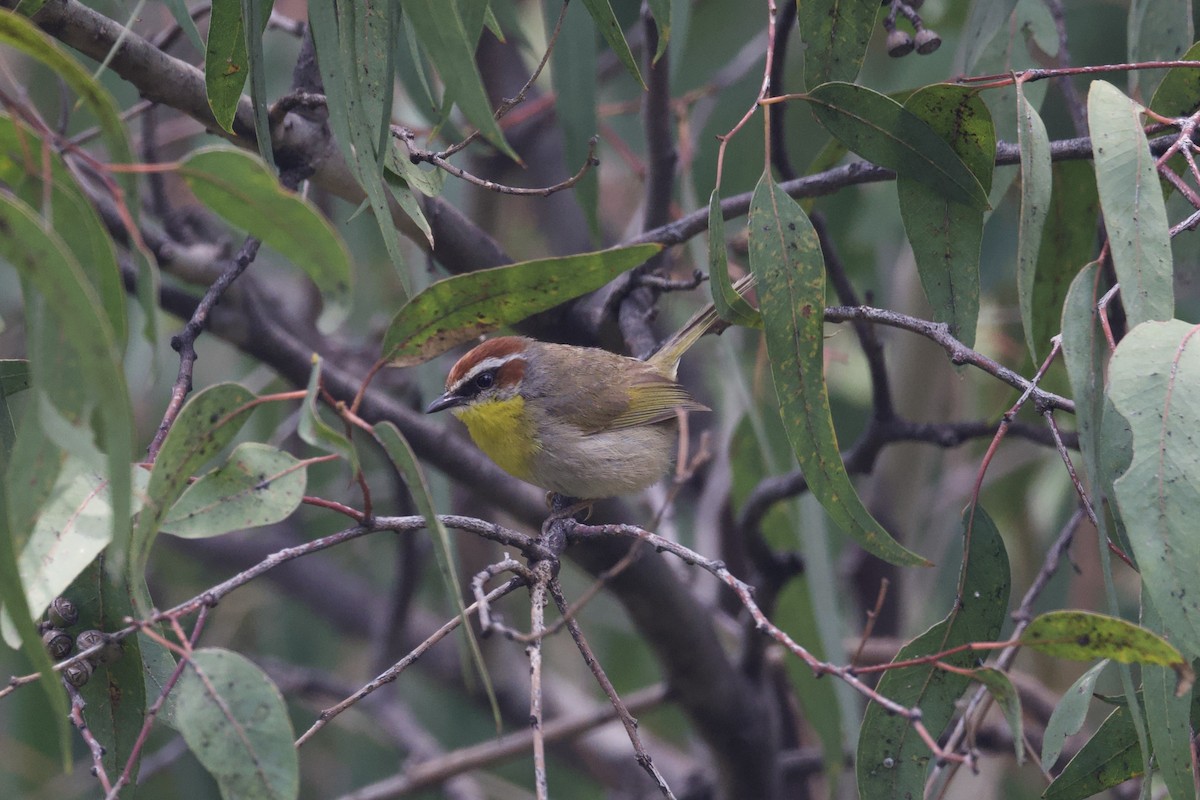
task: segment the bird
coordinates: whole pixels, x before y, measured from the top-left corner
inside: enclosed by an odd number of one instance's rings
[[[725,325],[711,303],[697,313],[645,361],[597,348],[552,343],[522,336],[502,336],[484,341],[455,362],[445,382],[445,392],[426,407],[426,414],[448,410],[464,424],[476,445],[504,471],[523,481],[568,498],[596,500],[636,493],[659,481],[673,462],[680,411],[710,411],[676,381],[679,359],[703,334]],[[742,293],[753,281],[745,278],[734,286]]]

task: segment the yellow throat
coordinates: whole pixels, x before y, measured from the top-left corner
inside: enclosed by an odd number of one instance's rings
[[[487,400],[452,409],[452,413],[465,424],[471,437],[477,446],[502,469],[521,480],[531,480],[533,473],[533,458],[541,448],[532,424],[526,415],[524,398],[519,396],[501,400]]]

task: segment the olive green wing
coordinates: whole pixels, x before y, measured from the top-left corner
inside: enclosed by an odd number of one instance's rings
[[[648,370],[645,375],[639,377],[630,387],[628,406],[609,423],[608,429],[622,429],[654,424],[674,418],[678,410],[709,411],[710,409],[697,401],[680,385],[667,377]]]

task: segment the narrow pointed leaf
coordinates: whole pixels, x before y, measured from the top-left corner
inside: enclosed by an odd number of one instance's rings
[[[708,221],[709,241],[709,268],[710,286],[715,308],[721,318],[734,324],[749,327],[762,328],[762,319],[760,313],[733,287],[728,268],[728,254],[726,249],[723,214],[721,210],[719,193],[715,188],[710,197]]]
[[[929,125],[888,97],[860,86],[832,81],[817,87],[803,97],[811,106],[818,122],[850,149],[867,160],[927,184],[949,199],[980,209],[989,208],[987,194],[976,177],[955,152]]]
[[[241,12],[245,21],[243,28],[246,49],[251,100],[254,112],[254,123],[259,155],[273,172],[276,168],[272,144],[266,86],[266,66],[263,49],[262,38],[271,14],[274,0],[240,0]]]
[[[895,658],[896,662],[940,652],[970,642],[996,640],[1006,616],[1010,589],[1009,563],[1003,541],[987,513],[978,507],[963,514],[964,540],[969,543],[960,574],[961,597],[950,614],[900,649]],[[870,703],[864,716],[855,765],[861,799],[922,797],[927,771],[932,754],[908,720],[885,711],[877,703]],[[935,739],[953,718],[959,698],[970,685],[969,676],[943,670],[930,664],[889,669],[880,679],[876,690],[883,696],[909,707],[920,706],[924,723]],[[946,657],[944,661],[967,670],[976,666],[976,654],[963,652]]]
[[[558,41],[551,55],[550,65],[552,84],[556,96],[555,111],[561,133],[566,170],[573,173],[583,165],[589,153],[589,142],[599,131],[597,90],[597,45],[594,26],[581,5],[568,3]],[[573,187],[572,192],[585,216],[592,239],[598,246],[600,241],[599,204],[599,178],[597,169],[592,169]],[[557,21],[561,6],[551,3],[546,5],[545,20],[548,37]]]
[[[1190,658],[1200,657],[1200,594],[1195,589],[1195,577],[1200,567],[1200,537],[1196,536],[1194,510],[1200,495],[1200,449],[1195,442],[1200,425],[1200,342],[1194,326],[1176,321],[1144,323],[1133,329],[1120,343],[1110,362],[1109,395],[1117,411],[1129,423],[1133,439],[1132,461],[1126,472],[1115,482],[1116,499],[1147,591],[1171,641]]]
[[[1122,705],[1115,709],[1046,789],[1042,796],[1043,800],[1082,800],[1143,774],[1144,763],[1129,707]]]
[[[798,22],[801,36],[806,46],[804,54],[805,70],[805,86],[812,87],[831,81],[853,82],[858,76],[880,9],[880,4],[871,0],[809,0],[798,5]]]
[[[1008,724],[1013,740],[1017,765],[1023,764],[1025,758],[1024,733],[1020,698],[1011,680],[1001,671],[991,668],[983,668],[973,671],[972,677],[985,686],[993,699],[1001,710]]]
[[[912,247],[922,285],[938,321],[947,323],[956,337],[969,346],[973,346],[979,311],[979,261],[984,219],[983,209],[946,198],[931,186],[908,175],[899,175],[897,181],[897,192],[906,232]],[[995,137],[990,115],[979,94],[963,87],[941,84],[918,90],[905,101],[904,108],[925,122],[950,145],[980,182],[985,192],[990,186],[995,153]]]
[[[619,60],[630,74],[639,84],[642,90],[646,91],[646,86],[640,72],[636,61],[625,38],[618,21],[608,0],[582,0],[584,4],[595,23],[601,34]]]
[[[1098,189],[1114,265],[1121,285],[1121,299],[1131,327],[1147,320],[1168,320],[1174,315],[1172,258],[1166,209],[1153,157],[1140,121],[1141,107],[1105,81],[1094,81],[1088,94],[1088,112]]]
[[[672,13],[672,0],[648,0],[647,4],[655,21],[658,33],[658,43],[654,58],[654,62],[658,61],[666,50],[670,40],[672,23],[671,17]]]
[[[315,353],[313,359],[313,367],[301,411],[298,434],[303,441],[326,452],[339,455],[349,463],[353,475],[358,473],[360,463],[356,448],[353,441],[327,423],[322,417],[319,408],[318,398],[321,386],[320,377],[322,361]]]
[[[493,115],[474,57],[474,43],[469,41],[455,4],[441,0],[405,0],[404,7],[407,24],[412,28],[445,85],[447,98],[457,104],[467,118],[491,144],[514,160],[520,159],[505,139],[501,130]]]
[[[208,102],[216,120],[224,130],[233,133],[232,125],[248,74],[248,58],[243,22],[241,0],[214,0],[210,17],[210,23],[205,50],[205,83]]]
[[[1045,126],[1034,107],[1026,100],[1023,85],[1019,82],[1016,86],[1017,97],[1018,139],[1020,150],[1021,206],[1018,239],[1017,283],[1023,328],[1027,345],[1035,361],[1050,348],[1049,342],[1035,340],[1033,317],[1035,300],[1034,293],[1039,251],[1041,245],[1043,229],[1050,207],[1053,177],[1049,139]]]
[[[320,321],[322,330],[329,331],[341,323],[349,312],[351,277],[350,257],[345,244],[334,228],[309,201],[283,188],[258,159],[241,151],[225,147],[198,149],[184,161],[179,170],[190,188],[203,203],[233,226],[244,229],[281,253],[307,274],[320,290],[325,306]]]
[[[1192,697],[1190,692],[1181,695],[1176,689],[1177,677],[1169,667],[1144,665],[1141,670],[1143,685],[1143,698],[1148,732],[1162,781],[1168,787],[1171,798],[1196,798],[1198,790],[1193,776],[1190,717]],[[1142,623],[1147,629],[1158,632],[1163,631],[1161,619],[1144,588],[1142,595]]]
[[[1063,695],[1051,715],[1044,732],[1041,759],[1042,769],[1049,771],[1059,759],[1066,738],[1079,732],[1082,728],[1090,705],[1095,685],[1100,675],[1110,662],[1104,658],[1089,669],[1074,682]]]
[[[398,367],[424,362],[452,347],[600,288],[621,273],[641,264],[661,250],[661,245],[645,244],[571,256],[536,260],[487,269],[448,278],[432,285],[399,310],[384,336],[383,357]]]
[[[781,413],[787,434],[810,489],[836,523],[866,551],[897,565],[928,565],[927,560],[901,546],[866,510],[854,489],[840,456],[823,374],[824,267],[816,232],[798,204],[773,182],[769,173],[764,173],[752,197],[748,223],[750,264],[756,277],[768,352]]]
[[[215,648],[206,648],[193,652],[190,664],[179,683],[176,712],[180,731],[192,752],[218,783],[223,798],[266,798],[270,800],[291,800],[299,795],[299,768],[293,730],[286,706],[279,691],[262,670],[239,653]]]

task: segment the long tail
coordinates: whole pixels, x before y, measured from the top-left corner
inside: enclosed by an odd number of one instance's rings
[[[719,317],[714,305],[710,302],[694,314],[683,327],[669,338],[647,361],[658,366],[663,372],[674,377],[681,357],[704,335],[714,330],[722,330],[730,325]],[[735,291],[744,296],[753,286],[755,281],[753,273],[749,273],[732,284]]]

